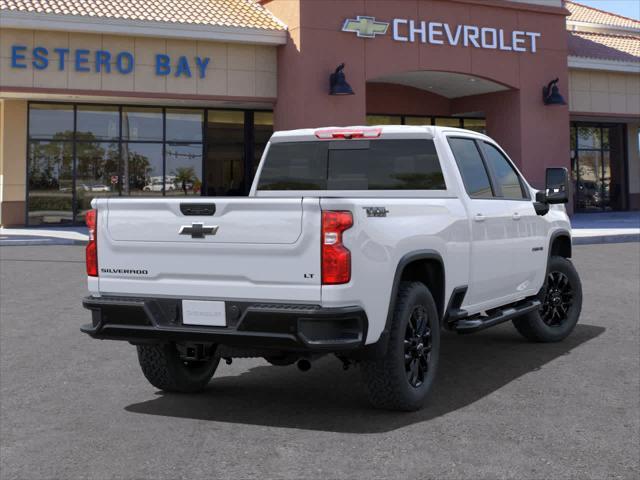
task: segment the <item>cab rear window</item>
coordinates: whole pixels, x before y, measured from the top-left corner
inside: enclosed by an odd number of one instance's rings
[[[343,141],[275,143],[270,146],[261,174],[258,186],[258,190],[445,190],[446,186],[433,140],[352,140]]]

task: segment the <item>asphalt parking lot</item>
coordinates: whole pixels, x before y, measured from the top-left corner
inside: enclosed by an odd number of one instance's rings
[[[235,360],[232,366],[222,364],[205,394],[190,396],[162,394],[146,382],[139,369],[135,349],[126,343],[93,341],[78,330],[90,318],[79,303],[85,294],[83,246],[0,247],[0,475],[1,479],[154,478],[422,478],[532,478],[637,478],[640,461],[640,244],[630,243],[574,247],[574,259],[583,281],[584,301],[581,322],[571,337],[561,344],[526,344],[509,323],[473,336],[444,335],[440,374],[426,410],[408,415],[370,409],[356,368],[343,373],[340,362],[326,357],[305,374],[292,367],[272,367],[260,359]]]

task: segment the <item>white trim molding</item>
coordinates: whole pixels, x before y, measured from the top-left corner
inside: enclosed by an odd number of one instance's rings
[[[640,62],[634,62],[610,60],[572,56],[568,56],[568,67],[571,69],[580,69],[595,70],[630,73],[640,73]]]
[[[235,27],[135,20],[115,19],[100,17],[48,14],[2,10],[0,14],[0,27],[5,28],[57,31],[154,37],[256,44],[273,45],[282,45],[286,43],[288,34],[287,30],[273,30],[244,27]]]
[[[570,31],[576,31],[578,32],[583,31],[589,33],[594,33],[620,35],[632,35],[636,36],[640,35],[640,28],[613,25],[567,20],[567,29]]]

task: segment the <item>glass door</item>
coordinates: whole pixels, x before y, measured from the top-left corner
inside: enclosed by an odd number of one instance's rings
[[[571,128],[572,172],[576,210],[584,212],[619,210],[626,209],[624,149],[624,125],[600,125],[576,124]]]

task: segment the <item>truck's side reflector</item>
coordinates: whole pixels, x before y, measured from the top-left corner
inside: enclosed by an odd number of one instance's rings
[[[351,277],[351,260],[350,251],[343,245],[342,238],[342,233],[353,226],[353,218],[351,212],[347,211],[322,211],[322,285],[331,285],[344,284],[349,282]]]
[[[316,137],[323,140],[346,139],[362,139],[379,138],[382,132],[382,128],[365,128],[361,129],[345,128],[337,128],[333,129],[329,129],[317,130],[315,133]]]
[[[98,263],[97,240],[97,210],[93,209],[86,212],[85,221],[89,231],[89,241],[86,247],[86,265],[87,275],[89,276],[98,277]]]

